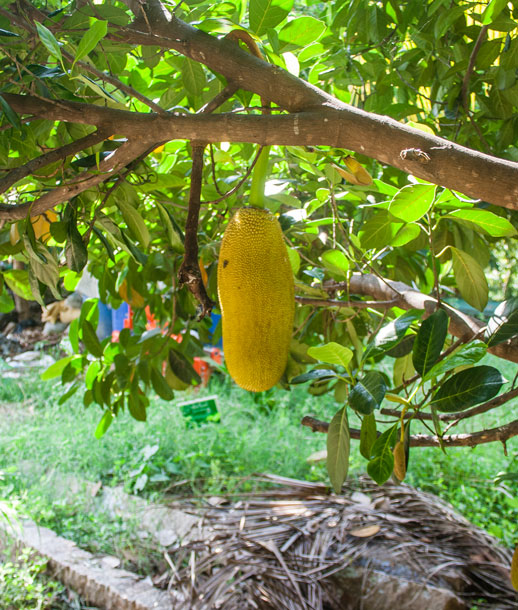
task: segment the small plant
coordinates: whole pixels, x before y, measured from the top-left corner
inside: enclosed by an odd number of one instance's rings
[[[28,549],[23,549],[15,558],[0,565],[0,607],[6,610],[18,610],[33,609],[38,610],[63,608],[58,600],[65,591],[64,586],[57,582],[46,578],[47,560],[33,556]]]

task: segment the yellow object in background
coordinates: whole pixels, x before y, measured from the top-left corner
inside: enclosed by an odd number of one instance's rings
[[[57,214],[52,210],[46,210],[48,211],[36,216],[30,218],[36,239],[39,239],[45,243],[51,238],[50,229],[50,224],[58,220]],[[17,223],[12,223],[10,230],[10,241],[13,246],[20,240],[20,236]]]

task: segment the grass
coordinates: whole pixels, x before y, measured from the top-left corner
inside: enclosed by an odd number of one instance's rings
[[[209,495],[246,491],[258,486],[249,476],[260,471],[316,481],[328,481],[324,463],[311,464],[306,461],[312,453],[325,448],[325,437],[299,425],[306,413],[329,421],[337,407],[332,395],[313,397],[300,385],[289,392],[273,390],[254,396],[229,383],[215,380],[210,387],[178,396],[178,400],[217,393],[222,422],[189,427],[175,403],[152,398],[146,423],[134,421],[128,414],[121,415],[101,440],[94,439],[94,431],[102,412],[94,406],[85,409],[78,398],[60,406],[56,404],[63,390],[58,382],[42,382],[33,375],[22,382],[4,378],[0,384],[0,472],[0,495],[36,520],[92,551],[129,557],[125,565],[145,573],[156,567],[158,559],[136,536],[136,524],[115,520],[81,497],[65,502],[56,501],[45,473],[60,471],[106,485],[122,484],[128,492],[144,495],[159,501],[171,494]],[[509,546],[516,544],[516,523],[518,519],[518,479],[494,481],[500,472],[518,472],[518,441],[517,437],[508,442],[506,457],[501,444],[487,444],[474,448],[451,448],[444,454],[439,449],[412,449],[407,482],[449,501],[470,520],[499,538]],[[455,432],[491,427],[510,420],[517,404],[516,400],[471,422],[463,423]],[[364,473],[366,464],[359,454],[358,443],[353,442],[351,453],[351,474]],[[496,365],[510,381],[516,373],[516,365],[489,358],[488,363]],[[33,472],[26,464],[38,464]],[[352,416],[351,425],[357,425]]]

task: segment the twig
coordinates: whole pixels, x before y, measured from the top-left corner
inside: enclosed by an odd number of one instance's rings
[[[410,436],[410,446],[419,447],[462,446],[466,446],[473,447],[478,445],[496,441],[505,442],[511,438],[518,435],[518,419],[499,427],[467,434],[461,434],[446,436],[440,440],[437,436],[420,434]],[[311,416],[304,416],[300,423],[308,427],[317,432],[327,433],[329,428],[329,422],[319,420]],[[360,439],[361,430],[350,428],[350,437],[356,440]]]
[[[204,204],[202,205],[216,204],[224,200],[229,197],[240,189],[250,175],[258,160],[262,150],[264,146],[260,146],[251,164],[247,169],[244,175],[235,186],[225,193],[220,197],[214,200],[201,202]]]
[[[203,168],[203,156],[205,145],[198,143],[192,143],[192,167],[188,211],[185,232],[185,250],[184,259],[178,273],[180,283],[185,284],[201,305],[200,319],[209,314],[215,304],[208,295],[201,276],[198,259],[198,228]]]
[[[461,96],[463,107],[466,113],[469,114],[469,87],[470,79],[474,69],[477,56],[481,46],[484,41],[489,26],[484,24],[481,28],[474,46],[471,53],[467,69],[463,79],[461,91]]]
[[[0,204],[0,218],[11,221],[25,218],[30,211],[31,216],[36,216],[77,195],[86,190],[103,182],[116,175],[119,171],[149,148],[149,142],[133,140],[128,140],[110,156],[100,162],[96,172],[92,173],[88,171],[82,173],[69,183],[55,188],[34,201],[30,201],[16,205]]]
[[[45,166],[75,154],[87,148],[95,145],[103,141],[110,135],[110,131],[106,129],[99,129],[93,133],[61,147],[50,151],[34,159],[19,167],[12,169],[4,178],[0,179],[0,193],[3,193],[15,183]]]
[[[294,300],[304,305],[311,305],[319,307],[319,306],[360,309],[369,308],[380,308],[384,309],[393,307],[397,304],[397,300],[383,301],[344,301],[329,299],[318,299],[307,297],[296,296]]]

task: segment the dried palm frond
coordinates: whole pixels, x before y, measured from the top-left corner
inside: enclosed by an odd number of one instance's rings
[[[168,584],[178,610],[242,609],[277,610],[319,610],[338,608],[393,608],[398,602],[397,593],[380,601],[372,598],[373,583],[384,577],[403,583],[413,583],[406,590],[406,603],[411,593],[418,600],[420,589],[433,587],[451,593],[453,607],[460,608],[475,601],[480,609],[498,601],[498,610],[518,608],[518,602],[509,580],[511,553],[482,530],[474,526],[438,498],[407,486],[388,483],[380,487],[367,478],[349,482],[340,496],[329,494],[326,486],[269,475],[260,475],[264,479],[281,487],[251,494],[235,502],[223,500],[201,508],[194,503],[182,503],[181,509],[202,516],[199,527],[183,544],[169,549],[170,559],[175,568]],[[353,600],[370,598],[370,606]]]

